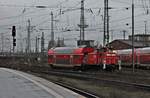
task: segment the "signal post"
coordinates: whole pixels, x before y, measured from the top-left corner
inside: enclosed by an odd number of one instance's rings
[[[13,43],[13,52],[12,63],[13,65],[11,67],[12,69],[14,64],[15,67],[15,56],[14,55],[16,43],[16,37],[15,39],[16,35],[16,27],[14,26],[12,26],[12,31]]]

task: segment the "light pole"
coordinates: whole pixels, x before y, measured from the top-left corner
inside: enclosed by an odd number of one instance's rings
[[[51,40],[53,48],[55,44],[54,35],[54,21],[53,12],[51,12]]]
[[[135,62],[134,53],[134,0],[132,0],[132,61],[133,73],[135,70],[135,65],[134,60]]]

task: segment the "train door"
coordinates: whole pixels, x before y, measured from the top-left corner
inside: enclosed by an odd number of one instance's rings
[[[82,61],[81,66],[81,70],[85,70],[87,68],[88,62],[88,53],[85,53],[84,52]]]
[[[101,69],[105,69],[106,68],[105,64],[106,66],[106,60],[105,56],[106,58],[105,53],[107,50],[106,48],[100,48],[102,49],[97,49],[97,64]]]
[[[137,69],[140,65],[140,50],[137,49],[136,52],[136,61]]]
[[[96,62],[96,65],[101,69],[103,69],[104,66],[102,65],[107,62],[105,62],[106,60],[104,52],[99,52],[99,50],[96,54],[96,60],[95,58]]]
[[[88,61],[88,53],[84,53],[83,58],[82,64],[85,65],[89,64],[87,63]]]

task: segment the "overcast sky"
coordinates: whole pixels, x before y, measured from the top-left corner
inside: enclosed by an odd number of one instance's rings
[[[34,28],[31,34],[32,38],[32,46],[34,50],[35,44],[35,37],[37,36],[41,37],[41,32],[45,32],[45,49],[47,46],[47,44],[50,39],[50,26],[50,15],[51,11],[53,11],[55,18],[56,22],[54,23],[55,25],[55,40],[59,37],[67,39],[65,40],[66,44],[70,45],[75,44],[75,40],[80,38],[79,37],[79,31],[75,31],[80,28],[76,25],[80,23],[80,10],[73,10],[73,9],[80,8],[80,4],[81,0],[1,0],[0,3],[0,33],[3,33],[4,39],[12,38],[11,37],[11,30],[8,28],[11,28],[14,24],[17,28],[17,46],[19,50],[21,46],[21,43],[24,47],[26,47],[25,40],[24,40],[27,36],[27,20],[29,19],[31,20],[31,24]],[[127,31],[126,35],[126,39],[130,33],[131,35],[131,1],[133,0],[109,0],[109,6],[113,8],[109,10],[110,22],[110,41],[118,38],[121,39],[123,34],[121,33],[124,29],[125,30]],[[88,39],[93,39],[100,43],[102,43],[103,35],[103,5],[104,0],[85,0],[85,8],[88,9],[92,9],[90,10],[86,10],[85,13],[85,19],[86,23],[90,26],[86,29],[85,38]],[[149,33],[149,29],[150,13],[150,0],[135,0],[135,32],[136,34],[140,33],[144,33],[145,29],[145,22],[143,21],[147,21],[147,33]],[[72,10],[68,11],[63,14],[60,15],[60,10],[63,11],[68,9],[72,9]],[[46,8],[37,8],[34,6],[38,6],[40,5],[48,7]],[[68,32],[64,32],[65,29],[70,29],[73,31]],[[6,44],[10,41],[6,40],[5,42]],[[9,48],[9,44],[8,46],[5,46],[5,48]],[[42,29],[47,29],[45,30],[40,30]],[[72,39],[74,41],[69,41]],[[129,24],[128,26],[125,24]],[[0,39],[2,40],[1,36]]]

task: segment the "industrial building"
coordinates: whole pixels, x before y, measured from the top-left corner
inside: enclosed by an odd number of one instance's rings
[[[114,40],[108,44],[109,46],[116,50],[127,49],[131,49],[132,47],[132,37],[130,34],[128,39],[118,39]],[[150,35],[148,34],[138,34],[134,35],[134,47],[137,48],[149,47],[150,45]]]

